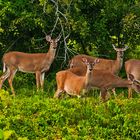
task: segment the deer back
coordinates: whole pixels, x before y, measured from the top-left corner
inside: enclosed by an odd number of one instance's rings
[[[46,39],[50,44],[50,45],[49,49],[47,53],[26,53],[14,51],[15,52],[9,52],[5,54],[4,53],[3,60],[3,64],[5,67],[9,67],[11,69],[18,69],[20,71],[27,72],[31,72],[40,71],[42,72],[47,71],[50,67],[55,57],[56,50],[57,46],[57,42],[59,41],[60,37],[56,38],[57,39],[52,39],[51,36],[48,35],[47,34]]]
[[[82,70],[82,68],[86,68],[86,66],[82,61],[83,58],[85,58],[88,60],[86,61],[93,62],[94,62],[95,58],[96,60],[97,58],[91,56],[85,55],[77,55],[73,57],[70,61],[70,66],[71,68],[78,67],[80,68],[80,66]],[[97,66],[96,64],[94,68],[97,69],[107,70],[111,72],[112,72],[113,68],[114,60],[105,59],[99,58],[98,58],[100,62]]]
[[[123,63],[123,59],[124,51],[126,51],[128,47],[129,46],[125,46],[125,48],[116,48],[114,44],[112,44],[114,49],[117,53],[117,57],[116,60],[107,59],[99,58],[98,58],[100,62],[99,64],[95,66],[95,69],[99,69],[106,70],[114,74],[118,74],[121,68]],[[85,55],[77,55],[75,56],[71,59],[69,63],[70,67],[70,68],[75,67],[85,67],[85,66],[82,62],[82,58],[86,58],[89,62],[93,62],[96,58],[91,56]]]

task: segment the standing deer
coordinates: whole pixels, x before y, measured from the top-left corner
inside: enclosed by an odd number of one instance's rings
[[[128,80],[129,78],[129,74],[130,74],[134,75],[135,79],[140,80],[140,60],[132,59],[131,59],[125,62],[125,68],[127,76]],[[129,88],[128,91],[128,98],[131,98],[132,96],[132,88]]]
[[[116,48],[114,44],[113,47],[116,52],[117,52],[117,56],[116,60],[112,60],[108,59],[98,58],[100,62],[99,64],[95,66],[95,69],[98,69],[105,70],[113,74],[118,75],[118,74],[120,71],[122,67],[123,62],[123,58],[124,52],[125,51],[127,50],[128,46],[125,46],[125,48]],[[71,59],[69,63],[71,69],[72,68],[77,67],[81,67],[83,70],[83,68],[85,69],[86,68],[85,64],[82,63],[82,58],[86,58],[89,61],[93,61],[97,58],[91,56],[85,55],[77,55],[75,56]],[[115,89],[112,89],[112,90],[115,95]]]
[[[0,88],[1,90],[4,81],[8,78],[8,80],[11,90],[13,94],[14,96],[15,94],[15,92],[12,83],[14,77],[17,71],[20,71],[30,73],[35,73],[36,77],[36,85],[38,90],[41,87],[43,90],[45,72],[48,71],[55,57],[57,45],[57,43],[60,39],[60,34],[56,39],[52,39],[50,35],[48,35],[47,34],[46,39],[50,44],[50,47],[47,53],[32,53],[34,54],[19,52],[9,52],[5,54],[4,55],[2,60],[3,62],[3,74],[0,78]]]
[[[100,62],[99,64],[95,66],[95,69],[99,69],[106,70],[112,73],[117,75],[120,71],[121,67],[122,69],[123,59],[124,51],[126,51],[128,47],[129,46],[125,46],[125,48],[116,48],[114,44],[113,46],[114,50],[117,52],[117,56],[116,60],[112,60],[108,59],[98,58]],[[86,67],[85,64],[82,63],[82,58],[86,58],[88,60],[86,61],[91,61],[91,62],[95,60],[96,58],[91,56],[85,55],[81,54],[83,55],[77,55],[72,58],[69,63],[70,67],[70,68],[77,67]]]
[[[87,60],[83,58],[84,63],[86,64],[87,68],[85,76],[79,76],[75,74],[68,70],[64,70],[57,73],[56,76],[57,86],[57,90],[54,96],[55,98],[59,98],[62,92],[65,92],[69,94],[70,95],[74,95],[79,97],[81,96],[81,92],[84,90],[86,90],[90,89],[91,86],[90,85],[92,78],[93,71],[92,71],[95,64],[99,62],[99,60],[97,59],[93,60],[95,61],[91,63],[87,62]]]
[[[101,96],[104,102],[106,100],[107,90],[119,87],[129,87],[133,88],[136,92],[140,92],[140,81],[134,79],[134,76],[132,74],[128,74],[129,78],[129,80],[126,80],[119,77],[118,76],[111,73],[107,71],[103,70],[93,69],[92,72],[92,74],[90,78],[89,84],[91,87],[95,87],[100,89],[101,93]],[[79,75],[83,75],[83,77],[86,73],[85,69],[81,69],[80,67],[73,67],[75,68],[71,68],[66,71],[69,71],[78,76]],[[75,85],[78,89],[80,82],[76,82]],[[71,83],[72,83],[75,81],[69,78],[68,82]],[[66,75],[65,77],[65,74],[63,78],[65,79]],[[58,80],[59,82],[59,78],[58,76]],[[61,79],[60,80],[61,82]]]

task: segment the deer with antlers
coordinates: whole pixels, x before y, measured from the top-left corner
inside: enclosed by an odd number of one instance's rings
[[[52,39],[50,35],[48,35],[47,34],[46,39],[50,44],[50,47],[47,53],[35,53],[29,54],[31,53],[15,52],[9,52],[5,54],[4,55],[2,60],[3,62],[3,74],[0,78],[0,90],[2,87],[3,83],[7,78],[13,95],[15,95],[15,92],[12,83],[14,77],[17,71],[25,72],[30,73],[35,73],[36,77],[36,85],[38,90],[41,86],[41,89],[43,89],[45,72],[47,72],[49,69],[55,57],[57,46],[58,41],[59,41],[61,36],[59,35],[56,39]]]
[[[95,66],[95,69],[98,69],[105,70],[113,74],[118,75],[118,74],[120,71],[122,67],[123,61],[124,50],[125,51],[126,51],[128,47],[129,46],[125,46],[125,48],[116,48],[114,44],[113,43],[113,47],[116,52],[117,52],[117,56],[116,60],[107,59],[99,58],[98,58],[100,62],[99,64]],[[97,58],[91,56],[85,55],[81,54],[83,55],[77,55],[72,58],[69,63],[70,67],[70,68],[79,67],[79,68],[84,69],[86,68],[85,64],[82,63],[82,58],[86,58],[89,61],[93,61]],[[115,89],[112,89],[112,90],[115,95]],[[82,72],[81,70],[80,74]]]
[[[125,68],[127,76],[128,80],[129,78],[129,74],[133,74],[135,78],[135,79],[140,80],[140,60],[132,59],[131,59],[125,62]],[[132,96],[132,90],[131,86],[128,90],[128,98],[131,98]]]
[[[67,94],[80,97],[81,96],[81,92],[85,91],[91,88],[90,84],[93,76],[92,77],[94,65],[98,63],[99,61],[100,60],[96,59],[91,63],[88,62],[87,59],[82,58],[84,59],[82,59],[83,61],[87,67],[87,68],[86,72],[84,76],[79,76],[73,73],[69,70],[65,70],[61,71],[56,74],[57,88],[57,90],[54,96],[54,98],[59,98],[61,94],[61,93],[66,92]]]
[[[116,60],[107,59],[99,58],[97,58],[101,61],[100,62],[99,64],[95,66],[95,69],[99,69],[106,70],[112,73],[117,75],[122,67],[123,61],[123,59],[124,51],[126,51],[128,47],[129,46],[125,46],[125,48],[116,48],[114,44],[113,43],[113,47],[116,52],[117,52],[117,56]],[[86,61],[91,61],[91,62],[95,60],[96,58],[94,57],[82,54],[78,55],[77,55],[72,58],[69,63],[70,67],[70,68],[77,67],[86,67],[85,64],[82,63],[82,58],[86,58],[88,60]]]

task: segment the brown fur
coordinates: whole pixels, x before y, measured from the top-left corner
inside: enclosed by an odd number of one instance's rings
[[[125,68],[128,80],[129,78],[130,80],[129,75],[130,74],[134,75],[134,76],[136,80],[140,80],[140,60],[132,59],[131,59],[125,62]],[[132,88],[129,88],[128,91],[128,98],[132,97]],[[140,92],[139,87],[137,88],[137,92]]]
[[[57,46],[57,42],[59,41],[60,37],[59,37],[55,39],[51,39],[51,37],[50,36],[46,36],[46,39],[49,43],[50,41],[50,47],[48,52],[46,53],[35,53],[31,54],[31,53],[16,52],[9,52],[5,54],[4,55],[2,61],[3,59],[3,69],[4,73],[3,74],[0,78],[0,88],[1,90],[4,81],[8,78],[8,80],[11,90],[13,94],[14,96],[15,94],[14,89],[12,83],[14,77],[16,73],[16,71],[20,71],[30,73],[35,73],[36,75],[36,81],[37,89],[41,86],[42,90],[43,89],[44,81],[45,72],[48,71],[55,57],[56,50]]]

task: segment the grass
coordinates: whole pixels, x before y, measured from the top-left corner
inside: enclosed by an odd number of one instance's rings
[[[140,96],[136,95],[131,99],[127,99],[126,95],[125,95],[127,91],[119,89],[117,95],[115,99],[113,95],[108,101],[104,103],[100,100],[98,91],[91,91],[86,97],[82,98],[77,98],[75,97],[71,98],[68,96],[62,99],[52,99],[54,93],[43,92],[37,92],[33,90],[25,88],[21,88],[16,90],[16,97],[11,96],[11,94],[4,90],[0,90],[0,135],[6,139],[20,139],[39,140],[56,139],[71,140],[75,139],[79,140],[96,139],[131,139],[140,139],[140,117],[139,119],[140,111]],[[121,97],[120,93],[121,91]]]

